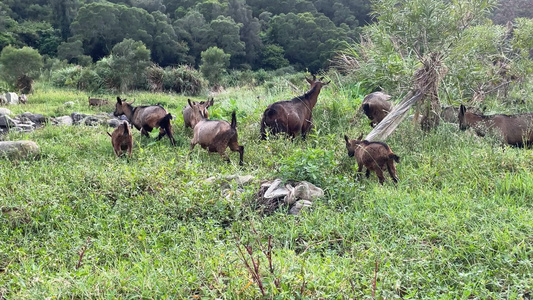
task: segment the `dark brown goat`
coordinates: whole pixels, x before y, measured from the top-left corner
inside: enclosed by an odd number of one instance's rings
[[[200,120],[193,129],[193,137],[190,143],[190,151],[192,152],[196,144],[200,144],[202,148],[206,149],[210,152],[218,152],[227,162],[231,162],[226,152],[226,148],[229,147],[231,151],[239,152],[240,156],[239,165],[243,165],[243,160],[244,146],[238,144],[238,134],[236,128],[237,124],[235,111],[232,112],[232,116],[231,125],[229,122],[221,120],[208,120],[205,114],[197,107],[191,106],[194,115],[199,116]]]
[[[214,99],[212,98],[207,101],[196,102],[189,99],[188,100],[189,105],[185,106],[182,112],[183,116],[184,124],[185,128],[190,128],[194,129],[196,125],[201,119],[200,114],[193,114],[193,107],[197,108],[198,110],[202,111],[203,115],[205,115],[208,120],[209,116],[207,108],[213,105]]]
[[[143,106],[132,107],[133,102],[127,102],[117,97],[117,101],[114,114],[116,116],[125,115],[132,124],[139,130],[140,130],[142,135],[149,137],[149,133],[155,128],[160,128],[160,133],[156,140],[160,140],[165,134],[167,134],[172,145],[175,145],[175,141],[173,137],[171,123],[172,115],[159,105]]]
[[[388,101],[391,97],[391,96],[382,92],[373,92],[373,93],[366,95],[361,105],[361,107],[366,116],[371,120],[370,126],[374,127],[378,124],[385,118],[392,108],[392,104]]]
[[[395,160],[399,164],[400,157],[393,153],[389,146],[385,143],[381,142],[370,142],[365,140],[361,140],[363,135],[361,135],[357,140],[349,140],[348,136],[344,135],[349,157],[355,156],[358,166],[357,177],[359,177],[364,167],[366,167],[366,177],[368,178],[370,174],[370,171],[374,171],[379,179],[379,183],[382,184],[385,180],[383,172],[386,167],[395,184],[399,181],[394,163]]]
[[[127,151],[129,158],[131,158],[133,145],[133,141],[131,132],[128,121],[125,121],[115,129],[112,134],[106,133],[110,136],[114,151],[117,157],[121,156],[123,151]]]
[[[109,104],[108,100],[107,99],[103,99],[93,98],[88,97],[88,100],[89,106],[101,106]]]
[[[269,105],[264,112],[261,122],[261,127],[260,131],[262,140],[266,139],[266,132],[269,127],[271,134],[275,134],[283,132],[294,138],[300,133],[304,140],[312,125],[312,111],[317,102],[317,99],[322,87],[330,83],[322,82],[323,77],[317,81],[315,75],[312,79],[306,79],[311,86],[310,90],[303,95],[287,101],[280,101]]]
[[[519,147],[530,146],[533,142],[533,113],[527,113],[511,115],[500,114],[490,115],[483,115],[469,112],[465,106],[461,104],[458,115],[459,123],[460,130],[465,130],[470,127],[474,128],[476,134],[483,137],[488,133],[491,132],[498,134],[502,138],[502,142],[510,145]]]

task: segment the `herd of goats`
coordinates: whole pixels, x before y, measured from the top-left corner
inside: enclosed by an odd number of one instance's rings
[[[243,164],[244,147],[238,143],[237,124],[235,110],[232,114],[231,122],[209,119],[208,108],[213,105],[213,99],[197,102],[188,100],[188,104],[183,110],[184,125],[193,129],[193,137],[190,143],[191,152],[197,144],[211,152],[218,152],[226,161],[230,161],[226,151],[227,146],[232,151],[240,153],[239,165]],[[312,125],[312,112],[321,89],[329,83],[313,76],[312,79],[305,78],[310,85],[310,89],[302,95],[286,101],[280,101],[270,104],[263,113],[260,132],[262,140],[269,134],[284,133],[294,139],[300,134],[304,140]],[[471,112],[463,104],[458,109],[449,107],[442,111],[446,114],[453,114],[458,122],[461,130],[473,127],[478,135],[483,136],[491,130],[501,136],[504,143],[517,147],[529,146],[533,141],[533,113],[527,113],[511,115],[484,115]],[[400,157],[393,153],[389,146],[383,142],[373,142],[362,140],[363,136],[351,140],[344,135],[349,156],[355,156],[358,166],[358,177],[366,167],[366,177],[375,172],[381,185],[385,180],[383,171],[387,170],[395,184],[398,180],[394,163],[399,162]],[[133,103],[117,97],[114,114],[117,117],[123,115],[146,137],[155,127],[160,130],[157,140],[167,135],[172,145],[175,145],[171,124],[172,115],[160,105],[140,106],[133,107]],[[371,121],[370,125],[374,126],[381,122],[392,108],[388,95],[381,92],[376,92],[365,96],[361,106],[362,110]],[[115,155],[120,156],[124,150],[131,157],[133,143],[129,123],[125,121],[110,134]],[[99,99],[88,99],[91,106],[91,100],[95,101]]]

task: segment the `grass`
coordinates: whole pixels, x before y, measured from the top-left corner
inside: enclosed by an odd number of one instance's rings
[[[375,176],[355,181],[355,161],[346,155],[343,133],[352,137],[371,130],[365,117],[356,113],[362,94],[357,85],[341,85],[324,89],[314,110],[315,126],[307,141],[290,142],[282,138],[259,142],[259,123],[262,110],[270,103],[298,95],[281,82],[273,90],[242,88],[217,96],[210,113],[215,118],[230,119],[231,110],[237,109],[239,140],[245,147],[245,167],[237,166],[238,154],[231,153],[232,164],[225,164],[220,157],[198,147],[188,156],[191,131],[182,129],[181,109],[188,98],[177,95],[137,93],[125,96],[141,104],[163,103],[176,117],[173,122],[178,147],[171,147],[168,139],[157,142],[143,138],[135,130],[133,159],[115,158],[105,127],[46,127],[31,133],[10,133],[6,140],[32,139],[41,146],[42,156],[37,160],[0,160],[0,299],[127,298],[324,299],[369,298],[462,299],[529,298],[533,284],[533,181],[532,150],[499,147],[496,141],[477,137],[470,132],[461,132],[453,124],[442,124],[435,133],[425,134],[406,120],[387,142],[402,159],[397,167],[401,182],[395,187],[388,177],[384,186],[380,186]],[[261,180],[280,177],[284,179],[309,180],[325,190],[325,196],[298,216],[289,216],[282,210],[270,215],[262,215],[255,205],[254,196]],[[27,105],[9,107],[15,114],[27,111],[57,116],[75,111],[85,113],[111,112],[114,107],[87,108],[87,94],[39,87]],[[241,188],[234,183],[224,186],[203,181],[209,176],[253,174],[257,181]],[[240,256],[238,246],[250,245],[253,258],[260,261],[259,272],[266,297],[244,264],[250,255]],[[272,239],[272,271],[265,251],[269,235]],[[75,101],[74,107],[63,107],[66,101]]]

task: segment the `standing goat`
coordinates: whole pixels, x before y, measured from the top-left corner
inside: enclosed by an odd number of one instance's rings
[[[281,132],[285,132],[294,139],[300,132],[304,140],[312,125],[312,111],[317,102],[317,99],[322,87],[328,84],[323,82],[321,77],[317,82],[315,75],[312,79],[306,79],[311,86],[311,89],[303,95],[287,101],[279,101],[272,104],[267,107],[263,114],[260,131],[262,140],[266,140],[266,132],[269,127],[271,134],[276,134]]]
[[[141,131],[141,134],[149,137],[149,133],[155,128],[160,128],[160,133],[156,140],[160,140],[165,134],[167,134],[172,145],[175,146],[175,141],[172,134],[172,129],[170,121],[173,116],[169,113],[160,105],[142,106],[133,107],[132,105],[135,100],[131,102],[127,102],[117,97],[117,101],[114,113],[115,116],[125,115],[128,119],[137,129]]]
[[[388,101],[391,97],[391,96],[382,92],[373,92],[373,93],[366,95],[361,105],[361,107],[366,116],[371,120],[370,126],[374,127],[378,124],[385,118],[392,108],[392,104]]]
[[[363,135],[361,135],[357,140],[349,140],[348,136],[344,136],[348,152],[348,156],[352,157],[355,156],[358,165],[357,176],[358,178],[364,167],[366,167],[366,177],[369,178],[371,170],[375,172],[381,185],[385,180],[383,172],[386,167],[395,184],[399,181],[394,164],[394,160],[399,164],[400,157],[393,153],[389,146],[385,143],[381,142],[370,142],[362,139]]]
[[[232,112],[231,125],[229,122],[221,120],[208,120],[205,114],[198,107],[193,105],[189,99],[189,105],[191,106],[194,117],[200,119],[200,120],[193,129],[194,134],[190,144],[191,153],[197,143],[203,148],[206,149],[210,152],[216,152],[229,163],[230,161],[229,157],[226,152],[226,148],[229,147],[231,151],[239,152],[240,156],[239,165],[243,165],[243,160],[244,146],[238,144],[238,136],[236,128],[237,124],[235,111]]]
[[[122,153],[122,151],[127,151],[130,159],[132,154],[133,143],[131,131],[128,123],[129,122],[125,121],[117,127],[112,134],[106,133],[111,137],[111,141],[113,146],[114,152],[118,158]]]
[[[208,113],[207,108],[213,105],[214,99],[212,98],[207,101],[203,101],[199,102],[192,101],[192,105],[190,99],[188,99],[189,105],[185,106],[182,112],[183,116],[184,124],[185,128],[191,127],[193,130],[196,125],[201,119],[200,114],[193,114],[193,108],[202,111],[203,115],[209,118],[209,114]]]

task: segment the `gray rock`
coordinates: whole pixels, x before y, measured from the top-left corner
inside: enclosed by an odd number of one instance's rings
[[[71,107],[75,105],[76,104],[72,101],[68,101],[64,103],[64,106],[69,107]]]
[[[2,141],[0,144],[0,156],[5,156],[11,158],[15,158],[34,157],[39,156],[40,150],[38,146],[35,142],[31,141]]]
[[[14,121],[6,115],[0,115],[0,127],[7,128],[14,127],[15,125]]]
[[[236,175],[230,175],[223,178],[227,181],[233,181],[237,183],[239,185],[244,185],[249,183],[255,178],[251,175],[242,176]]]
[[[110,119],[107,121],[107,125],[113,128],[115,128],[119,126],[119,125],[123,122],[117,119]]]
[[[8,104],[7,102],[7,98],[4,96],[6,95],[0,94],[0,104]]]
[[[18,124],[16,128],[19,129],[24,130],[22,131],[28,132],[33,131],[35,128],[35,126],[31,124]]]
[[[25,94],[21,94],[19,97],[19,102],[22,104],[26,104],[28,99],[27,100],[27,96]]]
[[[270,186],[266,191],[263,196],[264,198],[269,200],[272,199],[283,197],[287,196],[289,194],[289,190],[282,186],[280,188],[281,180],[282,179],[277,179],[272,182]]]
[[[299,200],[290,208],[289,213],[289,214],[294,215],[298,215],[304,207],[308,207],[312,206],[312,202],[307,200]]]
[[[69,126],[73,125],[73,121],[71,117],[69,116],[63,116],[55,118],[54,117],[53,121],[55,125],[64,126]]]
[[[41,114],[33,114],[29,112],[26,112],[21,115],[27,118],[33,122],[37,124],[42,124],[46,122],[46,118]]]
[[[94,116],[88,116],[83,120],[83,124],[87,125],[88,126],[96,126],[100,124],[101,122],[102,121],[98,118]]]
[[[74,124],[79,124],[83,122],[83,120],[88,116],[85,114],[75,112],[74,111],[71,115],[72,121],[73,119]]]
[[[0,108],[0,115],[5,115],[9,116],[13,114],[12,113],[9,109],[5,108]]]
[[[19,103],[19,98],[17,94],[15,93],[9,92],[11,93],[6,93],[5,96],[7,100],[7,104],[9,104],[14,105]]]

